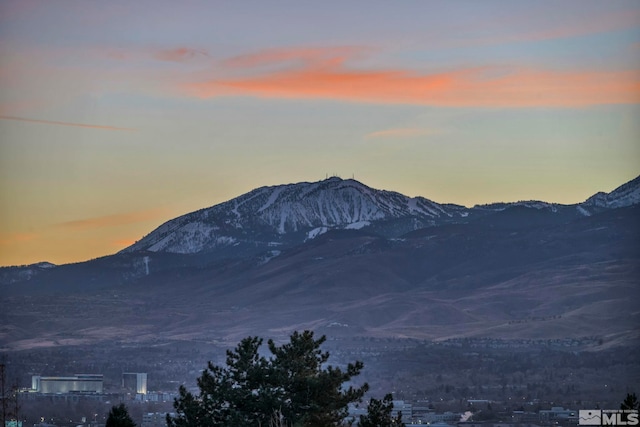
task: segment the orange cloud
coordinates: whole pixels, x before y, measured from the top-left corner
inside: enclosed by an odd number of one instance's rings
[[[0,119],[5,120],[10,120],[21,121],[30,123],[43,124],[66,126],[96,129],[106,130],[125,131],[132,131],[136,133],[137,129],[131,128],[127,128],[111,126],[77,123],[54,121],[38,119],[34,119],[19,117],[0,115]]]
[[[438,132],[430,129],[418,128],[394,128],[368,133],[364,138],[382,138],[405,137],[409,137],[431,135]]]
[[[157,219],[163,215],[164,211],[162,208],[142,211],[109,215],[65,222],[57,225],[61,227],[77,229],[87,229],[108,227],[117,226],[140,222]]]
[[[177,62],[183,62],[197,58],[202,56],[207,57],[209,56],[206,51],[183,47],[178,48],[162,50],[158,51],[153,55],[156,59],[164,61]]]
[[[580,107],[602,104],[627,104],[640,102],[640,71],[579,71],[565,72],[516,68],[470,68],[430,74],[421,74],[406,70],[359,70],[347,68],[344,64],[347,59],[346,50],[342,55],[327,55],[325,51],[309,50],[266,52],[234,61],[236,65],[253,66],[298,58],[300,63],[292,69],[279,70],[244,78],[222,78],[187,84],[182,87],[188,95],[203,98],[230,95],[246,95],[262,97],[312,99],[329,99],[359,102],[410,104],[444,106],[514,107]]]

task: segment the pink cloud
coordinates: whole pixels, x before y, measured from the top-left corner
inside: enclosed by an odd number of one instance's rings
[[[151,58],[159,61],[170,62],[187,62],[201,59],[210,58],[209,54],[206,50],[187,47],[168,48],[144,47],[136,47],[122,48],[106,47],[94,47],[91,52],[101,58],[106,58],[119,61],[130,61],[145,60]]]
[[[185,94],[200,98],[235,95],[274,98],[313,99],[330,99],[357,102],[445,106],[512,107],[582,107],[601,104],[628,104],[640,102],[640,73],[636,71],[599,71],[583,70],[565,71],[543,70],[515,67],[482,67],[458,69],[435,73],[420,73],[404,69],[371,70],[348,68],[345,63],[362,52],[357,50],[294,49],[262,52],[230,61],[236,66],[252,71],[254,75],[241,78],[227,77],[187,83],[182,86]],[[290,66],[266,71],[255,68],[263,64],[285,64]]]
[[[341,46],[339,47],[315,47],[284,49],[268,49],[255,53],[237,56],[224,61],[224,66],[235,68],[253,68],[268,65],[288,63],[298,64],[305,63],[322,64],[329,65],[342,63],[350,59],[354,59],[362,56],[372,49],[356,46]]]
[[[203,50],[196,49],[184,47],[179,48],[159,50],[152,54],[154,58],[162,61],[177,62],[184,62],[199,58],[200,57],[207,57],[209,56],[207,52]]]

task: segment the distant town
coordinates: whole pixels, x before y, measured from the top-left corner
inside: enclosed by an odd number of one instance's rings
[[[76,419],[65,419],[41,416],[39,421],[32,424],[24,420],[7,420],[5,425],[9,427],[42,426],[70,426],[103,427],[105,423],[104,409],[99,412],[100,407],[106,408],[116,402],[125,403],[137,418],[139,427],[166,427],[166,416],[174,414],[167,407],[178,395],[174,392],[147,390],[147,373],[123,373],[121,387],[118,393],[105,391],[103,374],[78,374],[71,376],[49,377],[33,376],[31,389],[18,389],[17,397],[19,404],[34,409],[40,405],[43,412],[50,406],[74,408]],[[483,399],[461,399],[456,402],[437,402],[437,406],[450,406],[452,410],[438,410],[433,402],[426,400],[393,400],[393,417],[401,413],[403,422],[407,425],[430,425],[434,427],[458,426],[463,427],[521,427],[550,426],[569,427],[578,425],[578,411],[574,408],[565,408],[561,406],[547,407],[553,403],[536,400],[521,403],[514,410],[514,402]],[[349,415],[355,417],[366,412],[365,405],[354,406],[349,407]]]
[[[596,408],[617,409],[627,393],[636,392],[639,361],[630,352],[610,351],[583,351],[598,345],[598,337],[561,340],[454,339],[438,342],[409,339],[380,339],[363,337],[356,339],[331,338],[325,345],[331,356],[329,363],[339,366],[353,360],[362,360],[366,366],[359,380],[371,384],[369,396],[379,398],[387,392],[394,394],[394,414],[401,411],[403,422],[408,425],[429,424],[433,426],[494,427],[577,426],[579,410]],[[167,413],[171,414],[179,386],[184,385],[194,393],[198,392],[195,382],[208,360],[221,364],[224,359],[224,347],[205,343],[185,343],[181,345],[161,345],[141,348],[120,343],[116,350],[98,346],[86,353],[75,352],[71,349],[45,349],[22,352],[20,359],[14,357],[5,361],[5,405],[6,427],[48,426],[71,427],[104,427],[109,408],[124,402],[137,426],[147,427],[165,426]],[[362,404],[350,406],[350,415],[356,418],[367,409],[366,397]]]

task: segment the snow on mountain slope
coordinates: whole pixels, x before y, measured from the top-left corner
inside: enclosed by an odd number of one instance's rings
[[[634,179],[618,187],[609,193],[599,192],[595,194],[579,205],[584,211],[590,214],[594,212],[594,208],[618,208],[631,206],[640,203],[640,175]]]
[[[588,216],[606,209],[629,206],[640,202],[640,176],[609,193],[598,193],[583,203],[570,206],[538,201],[524,201],[512,203],[496,203],[469,208],[451,204],[439,204],[421,197],[409,197],[396,192],[373,189],[355,180],[333,177],[319,182],[308,182],[259,188],[226,202],[178,217],[165,223],[139,241],[121,252],[147,251],[189,254],[221,249],[228,252],[231,248],[256,251],[260,248],[284,243],[297,244],[313,238],[332,229],[354,229],[369,228],[388,237],[397,237],[414,229],[451,222],[465,222],[478,217],[516,208],[554,215],[565,215],[573,209],[574,215]]]
[[[581,216],[589,216],[607,209],[612,209],[632,206],[640,203],[640,175],[634,179],[620,186],[609,193],[603,192],[599,192],[590,197],[584,202],[573,205],[564,205],[539,201],[498,202],[494,203],[474,206],[474,210],[494,211],[497,212],[516,207],[523,207],[540,211],[544,210],[555,213],[567,208],[575,208],[575,212]]]
[[[280,236],[291,233],[304,232],[302,239],[310,237],[315,228],[360,228],[368,226],[376,221],[403,218],[417,218],[427,221],[439,218],[449,219],[462,218],[468,214],[466,207],[452,205],[442,205],[420,197],[412,198],[399,193],[372,189],[355,180],[346,180],[333,177],[322,181],[311,183],[301,183],[260,188],[218,205],[181,216],[162,225],[123,252],[142,250],[178,253],[193,253],[237,244],[242,241],[260,240],[261,236],[273,240],[273,235]]]

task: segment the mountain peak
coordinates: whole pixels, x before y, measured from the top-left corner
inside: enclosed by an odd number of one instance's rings
[[[374,189],[354,179],[342,179],[336,175],[320,181],[296,183],[261,187],[223,203],[178,217],[165,223],[123,252],[143,251],[181,253],[217,252],[223,256],[264,253],[274,247],[294,246],[331,229],[358,229],[366,227],[371,231],[387,237],[398,237],[415,229],[455,222],[467,222],[472,218],[487,215],[515,207],[548,211],[551,215],[569,207],[538,201],[510,203],[497,203],[469,208],[448,204],[440,204],[421,197],[409,197],[396,192]],[[610,193],[598,193],[583,203],[574,206],[572,215],[590,215],[605,209],[629,206],[640,202],[640,176]]]
[[[631,206],[640,203],[640,175],[632,180],[618,187],[609,193],[599,192],[595,194],[582,203],[583,206],[588,206],[604,208],[618,208]]]
[[[245,194],[218,205],[181,216],[162,225],[138,242],[122,252],[128,252],[140,250],[182,253],[191,253],[240,246],[247,244],[255,246],[299,242],[311,231],[319,227],[332,228],[361,228],[380,221],[397,221],[412,222],[410,230],[406,225],[398,228],[398,232],[406,232],[417,227],[432,225],[435,218],[459,218],[463,216],[462,208],[450,205],[444,206],[423,198],[411,198],[395,192],[373,189],[353,179],[344,179],[334,176],[317,182],[305,182],[257,188]]]

